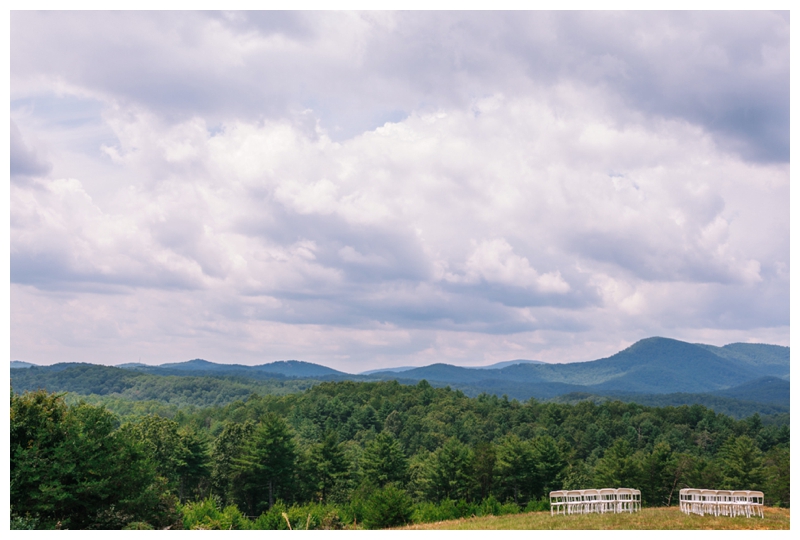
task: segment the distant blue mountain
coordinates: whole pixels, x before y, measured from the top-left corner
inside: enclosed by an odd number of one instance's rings
[[[515,360],[505,361],[485,366],[451,366],[462,369],[475,369],[479,370],[494,369],[500,369],[509,366],[519,364],[541,364],[545,362],[534,360],[519,359]],[[395,367],[376,369],[360,372],[359,375],[371,375],[379,373],[399,373],[420,368],[417,366],[402,366],[398,367]],[[443,365],[451,365],[449,364],[440,364]]]
[[[788,406],[790,402],[790,385],[789,381],[775,377],[763,377],[732,388],[716,391],[712,393],[713,395],[747,401]]]
[[[274,375],[294,378],[315,378],[329,376],[344,376],[348,374],[327,367],[312,363],[294,360],[280,361],[254,366],[249,366],[238,364],[221,364],[199,359],[184,362],[163,364],[158,366],[148,366],[129,364],[124,367],[156,374],[206,374],[244,376],[250,376],[254,374]]]
[[[15,369],[24,368],[28,368],[36,366],[36,364],[33,364],[28,362],[20,361],[16,361],[12,360],[10,363],[10,368]]]
[[[593,393],[630,392],[659,394],[680,392],[691,393],[713,392],[737,386],[767,375],[788,379],[789,371],[788,348],[768,345],[733,344],[725,347],[692,344],[672,339],[655,337],[642,340],[610,357],[592,361],[563,364],[519,363],[498,369],[479,370],[443,364],[435,364],[402,372],[402,379],[412,381],[425,379],[432,382],[493,389],[493,393],[501,393],[505,387],[519,395],[520,385],[543,390],[556,384],[573,390]],[[395,373],[379,372],[370,376],[383,379],[401,378]]]
[[[377,373],[381,373],[390,372],[397,373],[406,371],[417,368],[414,366],[401,366],[399,367],[395,367],[376,369],[360,372],[359,375],[369,375]]]
[[[194,359],[189,361],[174,363],[167,363],[152,367],[160,369],[180,370],[191,371],[214,371],[238,369],[243,369],[245,370],[252,369],[252,367],[239,364],[220,364],[200,359]]]
[[[485,366],[473,366],[469,369],[501,369],[512,365],[525,364],[544,364],[545,362],[534,360],[519,359],[517,360],[513,360],[501,362]]]
[[[664,403],[698,399],[692,396],[702,394],[707,402],[723,403],[725,399],[742,400],[771,406],[788,407],[789,393],[789,348],[772,345],[735,343],[722,347],[688,343],[672,339],[655,337],[644,339],[609,357],[591,361],[562,364],[550,364],[528,360],[514,360],[476,368],[461,367],[442,363],[421,367],[406,366],[367,371],[357,375],[352,375],[321,365],[294,360],[280,361],[254,366],[235,364],[220,364],[200,359],[154,366],[135,363],[118,366],[127,370],[159,375],[221,377],[234,377],[240,379],[308,379],[316,381],[369,381],[396,380],[404,384],[414,384],[424,379],[434,386],[451,386],[473,396],[484,392],[524,400],[529,398],[550,399],[564,394],[600,396],[645,395],[675,395],[663,398]],[[34,369],[54,373],[65,370],[76,373],[89,364],[63,363]],[[25,362],[13,362],[12,369],[31,366]]]
[[[253,367],[254,370],[260,371],[266,373],[278,373],[290,377],[295,377],[299,378],[308,377],[318,377],[336,375],[346,376],[346,373],[324,366],[308,362],[292,360],[286,361],[278,361]]]

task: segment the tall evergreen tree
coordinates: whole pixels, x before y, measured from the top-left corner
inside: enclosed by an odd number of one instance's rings
[[[675,479],[678,466],[678,461],[667,442],[658,442],[651,452],[641,454],[641,480],[639,486],[641,490],[642,504],[648,506],[668,506],[671,502],[676,484]]]
[[[736,438],[732,437],[727,441],[721,450],[722,460],[722,473],[723,477],[722,484],[722,489],[758,490],[762,487],[765,479],[764,459],[761,451],[757,446],[752,438],[744,435]]]
[[[620,438],[608,449],[597,463],[595,469],[595,481],[602,487],[635,487],[640,484],[642,475],[639,461],[635,457],[627,440]]]
[[[533,498],[538,498],[549,493],[553,490],[561,489],[563,480],[563,475],[566,463],[562,456],[554,439],[548,435],[543,435],[532,440],[532,457],[535,464],[537,477],[536,490],[533,494]]]
[[[504,439],[499,446],[497,453],[498,474],[504,487],[505,495],[511,495],[515,503],[523,504],[532,497],[539,487],[539,481],[532,449],[529,443],[512,434]]]
[[[205,498],[208,494],[211,470],[210,465],[209,442],[205,434],[194,429],[188,428],[181,428],[179,433],[185,449],[184,463],[179,469],[179,497],[181,501]]]
[[[245,502],[251,514],[256,515],[265,509],[270,509],[274,505],[276,492],[286,488],[290,488],[293,480],[296,455],[296,448],[287,424],[282,418],[273,413],[268,413],[246,442],[243,454],[237,461]]]
[[[408,461],[397,439],[391,433],[381,432],[367,446],[362,456],[362,473],[365,480],[375,486],[382,487],[391,482],[406,482],[408,475]]]
[[[497,462],[495,446],[489,442],[481,442],[476,445],[474,453],[474,469],[475,479],[478,484],[480,492],[481,499],[488,497],[491,493],[494,486],[495,467]]]
[[[774,447],[766,454],[765,461],[765,471],[766,475],[765,488],[765,497],[768,497],[767,503],[778,505],[784,507],[790,507],[790,457],[788,448]]]
[[[341,446],[338,441],[338,435],[333,431],[328,431],[321,443],[312,446],[310,459],[312,468],[314,486],[321,500],[325,500],[331,493],[338,480],[347,475],[348,465]]]
[[[477,486],[473,468],[474,462],[474,454],[471,449],[456,439],[451,437],[442,447],[438,449],[430,456],[428,464],[428,483],[429,497],[435,500],[450,499],[465,499],[470,500]]]
[[[242,457],[245,450],[245,442],[252,434],[256,425],[251,421],[241,423],[227,422],[214,442],[211,454],[212,465],[211,470],[211,488],[214,494],[222,500],[224,507],[237,500],[244,499],[239,494],[242,484],[239,477],[242,473],[241,469],[237,464]]]

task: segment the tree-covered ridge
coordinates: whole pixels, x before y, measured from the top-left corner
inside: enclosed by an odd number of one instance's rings
[[[606,358],[591,361],[562,364],[519,364],[496,370],[474,370],[443,364],[439,364],[408,370],[401,373],[375,373],[371,376],[387,379],[425,380],[472,387],[488,391],[528,397],[547,398],[562,394],[581,391],[597,394],[606,394],[616,392],[661,393],[704,393],[732,387],[765,376],[788,378],[789,372],[788,348],[770,345],[735,344],[719,347],[688,343],[672,339],[655,337],[641,340],[626,349]]]
[[[676,406],[697,404],[740,420],[758,413],[766,422],[789,423],[789,407],[788,382],[772,378],[781,383],[781,387],[772,389],[773,393],[767,394],[766,389],[773,385],[744,385],[732,390],[730,394],[741,398],[727,397],[723,390],[717,394],[692,394],[684,393],[662,394],[613,393],[603,395],[578,392],[560,395],[550,400],[559,403],[576,403],[587,400],[597,403],[612,401],[620,401],[628,403],[637,403],[652,407]],[[746,397],[754,398],[759,401],[748,401]]]
[[[12,397],[12,511],[17,522],[79,526],[162,526],[179,509],[186,527],[277,528],[287,526],[284,511],[292,519],[307,515],[308,526],[333,528],[361,524],[377,527],[422,520],[546,508],[546,494],[551,489],[628,485],[641,489],[645,506],[674,504],[677,490],[686,486],[764,490],[769,504],[789,505],[789,427],[764,424],[757,415],[740,421],[697,405],[659,408],[618,402],[565,404],[515,401],[488,395],[472,398],[448,388],[435,388],[424,381],[412,386],[389,383],[322,383],[298,394],[251,396],[224,406],[180,411],[171,419],[151,414],[122,423],[102,408],[85,404],[67,405],[61,399],[41,392]],[[119,473],[114,456],[124,455],[137,463],[139,488],[154,495],[141,507],[133,492],[118,501],[106,495]],[[89,503],[98,510],[88,518],[72,516]],[[103,430],[87,429],[86,422],[93,418],[104,418]],[[98,466],[83,473],[87,453]],[[102,513],[112,499],[116,518]],[[84,434],[99,432],[104,442]],[[72,445],[71,436],[83,441]],[[75,426],[63,431],[60,424]]]
[[[11,369],[11,386],[17,393],[42,389],[53,392],[69,392],[81,395],[111,396],[136,401],[159,401],[166,404],[181,406],[196,406],[201,407],[226,404],[238,399],[243,399],[252,394],[283,394],[302,391],[313,385],[317,381],[288,379],[280,376],[255,379],[222,375],[216,377],[176,375],[157,375],[125,369],[88,364],[59,364],[52,366]]]
[[[734,358],[745,364],[755,367],[765,376],[785,377],[789,373],[786,369],[790,360],[790,347],[765,344],[741,343],[734,343],[719,347],[708,345],[700,345],[723,357]]]
[[[124,369],[86,364],[67,363],[11,370],[12,387],[17,391],[44,389],[87,396],[107,396],[108,405],[123,403],[110,398],[163,402],[168,405],[201,407],[226,404],[251,394],[282,394],[300,391],[322,380],[351,380],[356,381],[393,380],[412,385],[423,379],[435,386],[452,386],[473,397],[486,393],[507,396],[524,401],[530,398],[572,400],[581,395],[588,399],[633,401],[648,405],[677,405],[683,403],[699,403],[739,418],[757,413],[767,415],[789,413],[789,348],[771,345],[738,343],[717,347],[662,338],[647,338],[608,358],[593,361],[559,365],[536,363],[515,364],[499,369],[473,369],[441,364],[406,370],[401,373],[387,372],[365,375],[349,375],[307,362],[286,361],[254,366],[220,364],[199,360],[159,366],[129,365]]]
[[[778,405],[784,405],[788,406],[790,402],[790,385],[789,381],[777,377],[767,376],[743,384],[736,387],[717,391],[713,393],[718,396]]]
[[[348,376],[346,373],[321,365],[297,360],[277,361],[265,364],[252,366],[237,364],[220,364],[200,359],[195,359],[190,361],[175,363],[169,363],[156,366],[150,366],[142,364],[129,364],[122,367],[148,373],[164,375],[187,374],[207,374],[241,376],[246,376],[254,378],[277,378],[281,377],[298,378],[310,378]]]

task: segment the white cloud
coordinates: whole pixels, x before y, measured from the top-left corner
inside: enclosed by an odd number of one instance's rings
[[[788,163],[731,153],[730,141],[702,119],[710,113],[681,113],[691,91],[648,106],[630,81],[642,77],[646,58],[662,59],[676,78],[700,93],[702,84],[688,81],[664,51],[674,44],[675,17],[659,19],[652,32],[614,39],[582,15],[524,16],[521,29],[541,25],[542,34],[498,32],[517,27],[496,13],[484,24],[470,16],[409,14],[285,15],[286,20],[253,20],[238,14],[221,17],[135,14],[115,36],[85,34],[69,21],[119,21],[115,14],[13,15],[12,112],[27,140],[45,140],[52,167],[11,186],[12,355],[22,359],[54,353],[60,342],[77,359],[96,343],[106,356],[134,342],[171,359],[205,355],[185,352],[194,340],[229,360],[292,357],[352,365],[371,360],[504,360],[503,355],[573,359],[593,349],[606,352],[647,335],[694,336],[777,335],[788,326]],[[60,80],[103,113],[86,106],[87,121],[53,116],[32,106],[44,91],[53,110],[73,97],[55,95],[55,81]],[[691,64],[690,72],[722,55],[722,80],[744,69],[726,28],[723,52],[697,45],[707,56]],[[591,76],[577,77],[580,49],[592,41],[612,52]],[[782,67],[764,59],[751,66],[755,81],[779,80]],[[537,52],[556,45],[565,63],[564,77]],[[69,42],[61,63],[37,57],[39,51]],[[19,32],[23,28],[53,29],[39,43]],[[36,321],[40,311],[57,331],[36,342],[47,325]],[[360,117],[338,132],[337,123],[355,109]],[[178,20],[177,30],[165,36],[153,31]],[[608,16],[613,27],[637,16]],[[709,20],[690,17],[691,26],[705,28]],[[592,27],[592,36],[563,32]],[[472,44],[463,29],[480,30]],[[103,321],[127,321],[124,331]],[[757,23],[767,28],[770,17],[759,14]],[[614,85],[610,72],[629,77]],[[126,38],[135,54],[120,52]],[[124,73],[111,58],[143,78]],[[781,41],[748,34],[748,40]],[[185,108],[174,100],[186,93]],[[449,32],[430,32],[441,23]]]
[[[505,239],[496,239],[489,241],[484,241],[477,245],[465,264],[466,273],[463,277],[456,275],[448,275],[446,279],[456,282],[479,283],[483,280],[487,282],[526,288],[531,288],[539,292],[548,293],[565,293],[569,291],[570,287],[562,278],[558,271],[540,275],[535,269],[531,267],[527,258],[519,256],[513,253],[513,249]]]

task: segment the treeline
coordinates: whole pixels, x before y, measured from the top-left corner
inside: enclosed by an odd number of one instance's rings
[[[395,383],[323,383],[297,395],[251,397],[225,406],[177,412],[171,419],[153,415],[122,423],[103,408],[82,404],[67,406],[63,400],[43,393],[12,395],[12,514],[18,524],[36,522],[42,527],[85,527],[296,528],[382,527],[407,522],[546,509],[549,490],[623,486],[640,488],[645,506],[677,505],[677,491],[685,486],[763,490],[768,504],[789,506],[789,426],[764,423],[758,415],[738,421],[698,405],[656,408],[618,402],[565,404],[514,401],[485,394],[473,399],[448,388],[434,388],[424,381],[412,387]],[[125,484],[125,475],[113,468],[120,454],[135,462],[136,483]],[[103,466],[87,465],[87,458],[110,451]],[[73,434],[83,442],[67,451],[61,448]],[[84,418],[102,418],[103,430],[85,424]],[[94,433],[110,442],[91,442]],[[73,431],[54,429],[63,421]]]
[[[669,394],[616,394],[600,395],[583,392],[574,392],[556,397],[550,400],[559,403],[575,403],[587,400],[597,403],[612,401],[617,401],[637,403],[650,407],[662,407],[698,404],[720,413],[737,419],[741,419],[757,414],[765,418],[765,422],[784,424],[789,424],[789,407],[781,405],[762,402],[747,401],[743,398],[732,398],[706,394],[673,393]],[[785,401],[789,402],[788,395]]]

